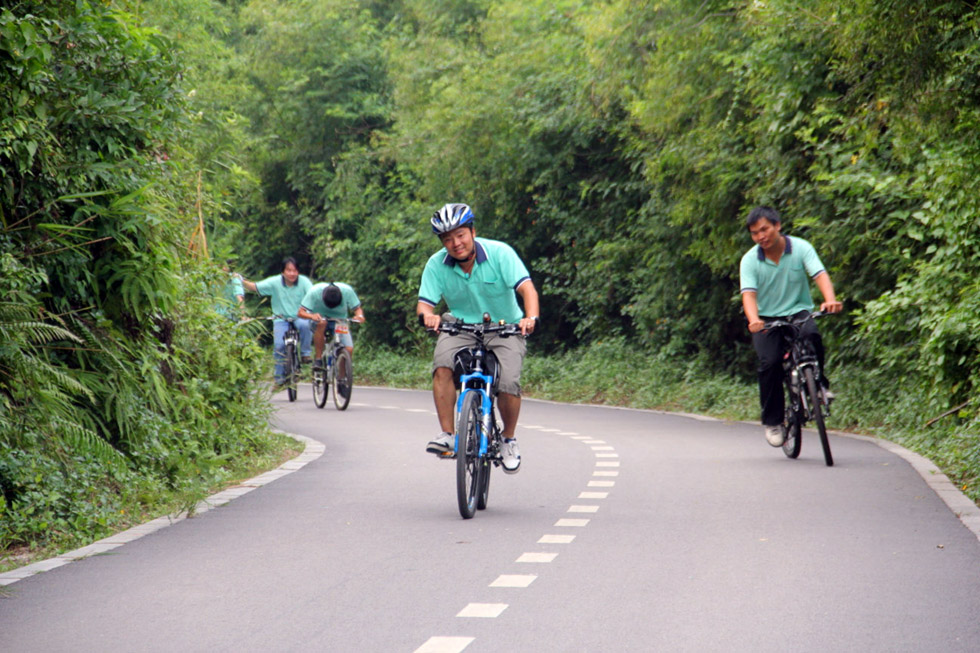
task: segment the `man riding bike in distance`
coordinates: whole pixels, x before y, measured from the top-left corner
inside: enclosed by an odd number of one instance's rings
[[[284,337],[288,327],[287,318],[296,318],[302,299],[312,286],[311,279],[299,273],[295,258],[287,257],[283,261],[281,274],[272,276],[257,282],[253,282],[244,278],[240,281],[245,289],[271,298],[271,307],[274,319],[273,332],[274,342],[275,378],[278,385],[285,383],[285,369],[284,365],[285,353]],[[300,335],[301,352],[304,362],[308,362],[311,353],[312,333],[309,320],[298,318],[294,323]]]
[[[427,329],[437,329],[444,319],[480,323],[488,312],[492,320],[519,324],[523,337],[533,333],[539,318],[539,301],[537,292],[525,265],[513,249],[503,242],[475,237],[474,214],[466,204],[450,203],[436,211],[429,222],[444,247],[429,258],[422,275],[417,310]],[[516,473],[520,466],[520,455],[515,435],[521,405],[520,376],[526,348],[525,337],[504,338],[494,334],[486,339],[487,348],[497,356],[500,366],[498,405],[503,424],[502,433],[504,440],[502,463],[506,473]],[[452,452],[454,447],[454,405],[456,397],[453,375],[454,354],[475,344],[472,334],[461,333],[454,335],[441,332],[436,344],[433,362],[433,398],[442,432],[426,446],[426,451],[439,455]],[[441,299],[445,301],[449,311],[440,317],[435,310]],[[523,301],[523,312],[516,300],[518,294]]]
[[[317,323],[313,336],[315,353],[314,360],[314,367],[319,365],[325,344],[328,320],[346,320],[352,312],[351,320],[363,324],[365,317],[359,298],[352,287],[345,283],[324,282],[314,284],[304,297],[298,312],[299,317],[311,320]],[[349,330],[340,334],[341,342],[352,355],[353,341]]]
[[[782,234],[780,216],[773,208],[762,206],[752,210],[746,220],[746,226],[756,246],[745,253],[740,262],[740,283],[743,308],[754,347],[759,359],[758,372],[762,424],[769,444],[777,448],[785,442],[786,434],[781,427],[784,417],[783,371],[782,366],[784,341],[776,330],[764,330],[765,321],[788,320],[808,314],[814,307],[809,284],[811,278],[823,296],[821,311],[835,313],[842,311],[842,303],[838,301],[829,275],[812,245],[803,239]],[[800,333],[812,342],[822,371],[824,368],[824,348],[814,320],[809,318]],[[826,384],[826,376],[822,374],[823,390],[830,397]]]

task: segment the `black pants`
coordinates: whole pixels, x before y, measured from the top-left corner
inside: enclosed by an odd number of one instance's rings
[[[783,422],[785,410],[785,398],[783,388],[783,374],[782,362],[785,350],[783,334],[777,329],[758,332],[752,335],[752,341],[759,360],[757,371],[760,395],[761,419],[763,425],[778,425]],[[823,386],[828,386],[824,371],[824,346],[813,318],[806,321],[801,330],[801,335],[811,341],[819,361]],[[762,321],[770,321],[775,319],[790,320],[786,317],[759,316]],[[803,313],[799,313],[791,317],[795,317]]]

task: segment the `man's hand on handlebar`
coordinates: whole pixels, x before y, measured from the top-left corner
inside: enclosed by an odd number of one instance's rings
[[[519,324],[521,331],[522,335],[528,336],[533,333],[538,322],[538,318],[536,317],[525,317],[520,320]]]
[[[827,301],[823,302],[820,306],[820,311],[826,313],[836,313],[841,312],[843,307],[843,303],[835,300],[836,301]]]
[[[437,331],[441,323],[441,316],[434,313],[432,314],[418,313],[419,323],[426,327],[427,330]]]

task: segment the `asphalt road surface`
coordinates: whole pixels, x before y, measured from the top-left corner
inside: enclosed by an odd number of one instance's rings
[[[234,500],[108,551],[0,587],[0,652],[172,651],[509,652],[726,651],[980,651],[980,541],[907,460],[871,442],[833,435],[834,467],[825,467],[815,433],[805,434],[801,459],[790,460],[766,444],[760,426],[649,412],[525,401],[518,432],[524,463],[516,476],[493,472],[488,508],[471,520],[461,520],[456,505],[454,464],[424,453],[425,442],[438,431],[429,393],[357,388],[347,412],[315,408],[308,386],[294,405],[277,395],[276,426],[322,443],[308,464]]]

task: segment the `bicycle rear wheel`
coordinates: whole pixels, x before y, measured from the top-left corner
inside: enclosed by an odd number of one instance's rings
[[[285,379],[288,398],[290,402],[296,401],[297,395],[297,380],[299,364],[296,348],[294,344],[287,344],[285,348],[285,359],[284,363],[285,371]]]
[[[800,401],[799,397],[795,396],[788,382],[785,387],[785,412],[784,427],[786,431],[786,439],[782,445],[782,449],[784,453],[788,458],[795,459],[799,456],[801,449],[801,444],[802,440],[801,436],[802,416],[800,413]]]
[[[459,416],[457,427],[457,449],[456,453],[457,471],[457,495],[459,511],[464,520],[473,517],[477,508],[478,494],[483,474],[483,462],[479,456],[481,424],[480,396],[479,392],[468,392],[465,397]]]
[[[328,370],[325,366],[319,369],[314,367],[312,375],[313,391],[314,401],[316,406],[322,409],[325,405],[327,400],[329,388]],[[324,361],[321,357],[320,361],[322,365]]]
[[[807,394],[810,405],[810,418],[815,422],[820,438],[826,465],[830,466],[834,465],[822,410],[822,405],[819,392],[812,367],[804,370],[804,376]]]
[[[344,410],[348,407],[350,400],[353,380],[352,367],[352,359],[350,353],[344,347],[337,350],[334,363],[335,367],[335,373],[333,379],[333,396],[335,405],[338,410]]]

